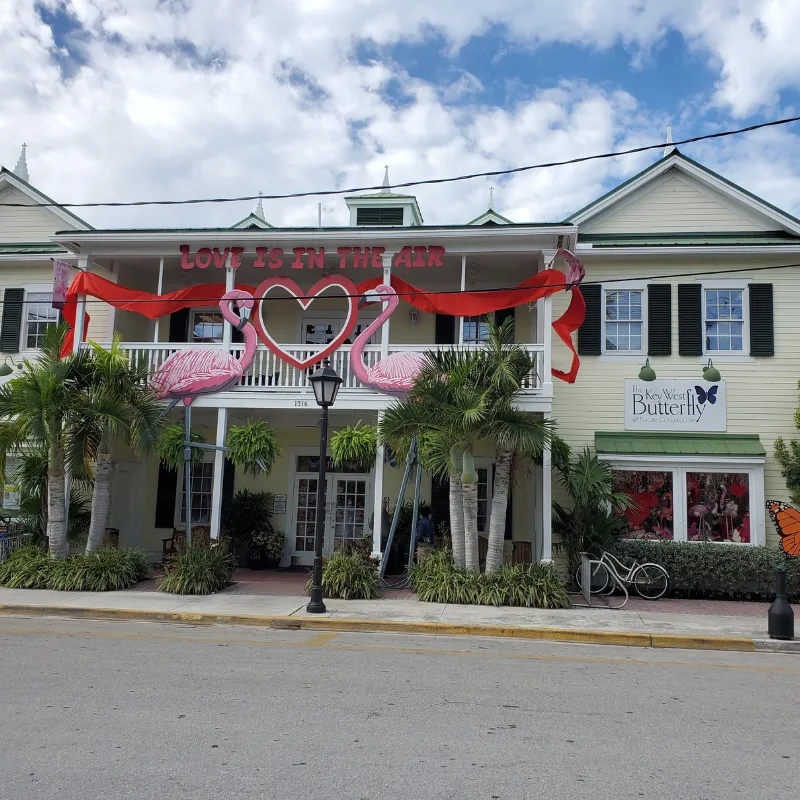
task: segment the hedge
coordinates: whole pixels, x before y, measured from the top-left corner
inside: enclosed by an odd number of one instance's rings
[[[778,548],[707,543],[689,543],[622,539],[615,542],[611,549],[625,564],[633,560],[661,564],[671,576],[668,596],[690,598],[704,598],[746,600],[770,600],[774,597],[776,566],[786,565],[790,596],[794,602],[800,601],[800,558],[789,558]]]

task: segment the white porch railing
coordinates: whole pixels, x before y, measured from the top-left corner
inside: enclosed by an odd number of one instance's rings
[[[279,392],[311,388],[308,378],[316,367],[300,370],[288,364],[263,345],[259,345],[252,363],[233,390]],[[172,353],[201,346],[222,348],[224,345],[203,345],[179,343],[126,343],[122,346],[128,351],[130,363],[145,363],[150,373],[155,373]],[[373,391],[359,382],[351,368],[350,359],[351,345],[344,345],[329,356],[330,364],[343,379],[342,391]],[[533,393],[541,392],[542,386],[541,376],[544,357],[544,344],[525,344],[525,348],[533,360],[534,368],[525,380],[525,389]],[[417,344],[411,345],[389,344],[389,354],[400,352],[421,352],[439,349],[459,349],[456,345]],[[323,346],[298,345],[281,345],[286,352],[302,362],[322,350]],[[368,345],[364,348],[363,359],[368,369],[381,360],[380,345]],[[230,351],[235,357],[240,357],[244,344],[231,344]],[[463,345],[463,349],[478,349],[480,345]]]

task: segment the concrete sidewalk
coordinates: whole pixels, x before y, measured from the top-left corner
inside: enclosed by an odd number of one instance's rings
[[[759,650],[800,653],[800,641],[784,642],[769,640],[766,631],[766,609],[761,617],[576,608],[564,610],[551,610],[424,603],[413,599],[326,601],[328,612],[322,615],[308,615],[305,610],[307,597],[222,594],[200,597],[136,591],[97,593],[10,589],[0,588],[0,614],[157,621],[207,625],[229,624],[265,627],[512,637],[620,645],[754,651]]]

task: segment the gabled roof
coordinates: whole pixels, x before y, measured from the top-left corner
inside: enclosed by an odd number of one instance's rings
[[[498,224],[502,225],[507,224],[513,224],[511,220],[497,213],[494,209],[490,208],[468,223],[469,225]]]
[[[685,155],[675,148],[667,155],[567,218],[566,223],[584,225],[592,219],[674,168],[689,175],[700,183],[713,190],[724,195],[775,222],[774,229],[782,229],[793,234],[800,234],[800,220],[741,187]]]
[[[231,226],[234,229],[261,228],[273,228],[273,226],[255,213],[251,212],[248,216]]]
[[[15,188],[37,203],[55,204],[56,201],[45,195],[14,173],[4,167],[0,167],[0,188],[5,183]],[[80,230],[94,230],[91,225],[79,217],[67,210],[56,205],[53,205],[45,209],[63,220],[68,224]]]

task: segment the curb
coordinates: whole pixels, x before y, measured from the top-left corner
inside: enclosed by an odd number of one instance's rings
[[[517,627],[494,625],[356,619],[339,617],[276,616],[155,611],[128,609],[103,609],[60,606],[16,605],[0,605],[0,615],[54,617],[77,619],[141,621],[201,625],[229,625],[270,628],[278,630],[324,630],[346,632],[398,633],[455,636],[474,636],[641,647],[751,652],[758,651],[800,653],[800,641],[755,640],[751,638],[676,634],[658,634],[546,627]]]

